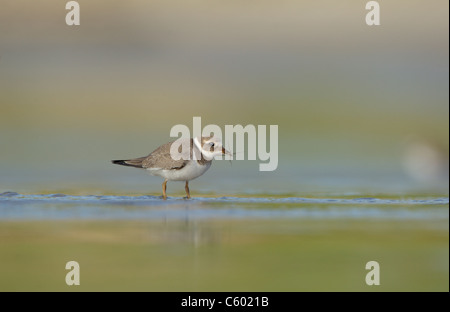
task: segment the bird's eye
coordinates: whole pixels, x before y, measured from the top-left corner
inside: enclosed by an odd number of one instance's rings
[[[212,142],[209,143],[211,147],[214,147],[216,145]]]

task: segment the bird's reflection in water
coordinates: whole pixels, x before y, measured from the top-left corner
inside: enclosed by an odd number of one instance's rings
[[[221,230],[217,227],[209,225],[200,218],[192,216],[192,209],[191,205],[187,204],[174,207],[172,206],[167,206],[163,208],[165,212],[160,223],[162,226],[154,227],[152,224],[150,231],[152,238],[160,243],[169,244],[186,244],[196,247],[219,244],[221,240]],[[173,218],[175,210],[177,215],[183,214],[183,216],[179,218]]]

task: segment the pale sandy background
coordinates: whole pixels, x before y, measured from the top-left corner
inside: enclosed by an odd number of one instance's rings
[[[224,184],[214,187],[205,177],[194,182],[200,190],[231,192],[244,189],[257,192],[298,192],[305,194],[327,184],[353,189],[366,183],[369,189],[389,185],[388,189],[409,187],[446,190],[448,184],[448,134],[449,126],[448,67],[448,1],[381,1],[381,27],[370,27],[365,24],[365,1],[81,1],[81,27],[70,27],[65,24],[65,2],[52,0],[34,2],[3,0],[0,12],[0,189],[27,192],[58,189],[145,192],[159,189],[160,180],[110,165],[109,160],[146,155],[160,144],[169,140],[169,129],[176,124],[192,125],[192,116],[201,116],[204,124],[279,124],[279,170],[270,174],[258,173],[258,162],[235,162],[232,167],[224,163],[216,164],[208,177],[220,176]],[[432,166],[439,173],[422,179],[419,174],[405,170],[408,154],[418,144],[418,166]],[[272,179],[273,185],[258,185],[257,177]],[[428,147],[435,151],[426,157]]]

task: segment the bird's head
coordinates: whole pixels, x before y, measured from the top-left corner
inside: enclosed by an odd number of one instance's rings
[[[202,137],[200,138],[194,138],[194,143],[201,152],[204,158],[208,160],[212,160],[214,157],[224,155],[228,155],[232,156],[232,154],[223,147],[221,139],[217,137]]]

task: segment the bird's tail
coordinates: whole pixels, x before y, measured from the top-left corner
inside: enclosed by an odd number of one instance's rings
[[[128,160],[112,160],[111,162],[114,164],[126,166],[129,166],[139,168],[143,168],[142,165],[143,160],[147,157],[139,157],[141,158],[137,158]]]

